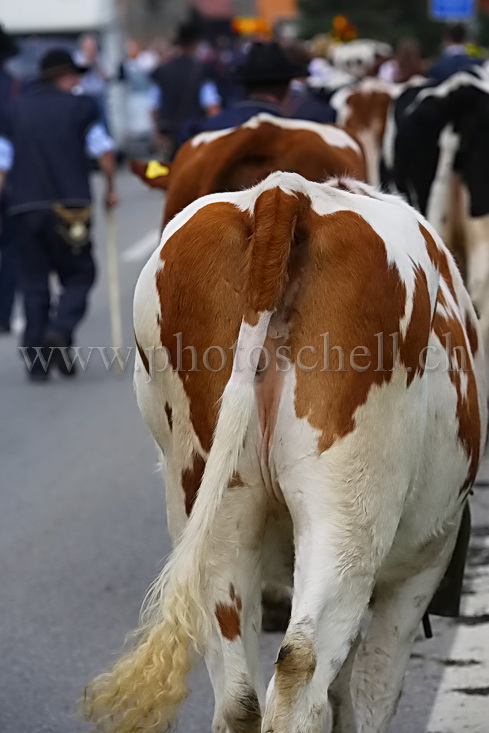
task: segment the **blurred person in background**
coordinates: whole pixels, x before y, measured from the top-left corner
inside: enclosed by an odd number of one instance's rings
[[[461,22],[447,27],[444,38],[444,50],[442,55],[438,61],[429,69],[428,76],[438,83],[443,81],[458,72],[467,70],[476,65],[482,63],[480,58],[469,56],[466,49],[467,35],[467,29]]]
[[[154,135],[153,125],[152,108],[153,81],[151,75],[159,64],[158,54],[150,49],[143,49],[138,40],[128,39],[126,43],[126,57],[121,64],[119,77],[124,83],[126,88],[125,103],[127,143],[144,142],[146,146],[151,142]]]
[[[157,68],[153,74],[154,83],[152,105],[155,122],[160,145],[166,148],[171,158],[180,142],[179,132],[184,122],[189,119],[201,119],[220,111],[221,100],[214,82],[210,80],[205,64],[196,56],[201,36],[196,26],[189,21],[179,27],[175,44],[176,48],[174,57]]]
[[[90,97],[95,101],[99,114],[99,119],[106,128],[109,129],[108,120],[107,105],[108,83],[110,78],[103,65],[100,56],[97,39],[91,35],[85,35],[81,37],[79,49],[75,52],[74,59],[79,66],[86,70],[81,77],[78,86],[82,93]]]
[[[15,283],[16,279],[15,266],[15,247],[12,229],[12,221],[7,212],[7,203],[8,191],[0,192],[0,334],[10,332],[11,317],[15,294]],[[0,122],[6,116],[8,105],[19,95],[21,87],[19,80],[11,76],[4,68],[5,62],[16,55],[18,50],[15,44],[10,37],[0,25]],[[2,159],[8,157],[8,150],[6,145],[0,143],[0,167]]]
[[[96,105],[91,97],[72,94],[83,71],[64,49],[53,49],[41,59],[39,83],[10,104],[0,126],[0,148],[3,152],[0,163],[0,187],[7,177],[9,185],[8,209],[13,219],[18,261],[19,286],[23,294],[26,324],[22,340],[25,356],[31,360],[32,368],[27,368],[30,380],[45,381],[50,373],[36,356],[35,347],[43,347],[43,357],[67,377],[75,374],[69,348],[73,344],[74,332],[87,307],[87,296],[96,278],[91,239],[91,197],[89,181],[89,155],[98,159],[106,184],[105,204],[109,209],[118,203],[114,187],[115,166],[114,143],[101,123]],[[50,275],[56,273],[62,289],[55,304],[50,288]]]
[[[305,70],[290,61],[282,48],[276,42],[268,43],[255,42],[251,45],[242,65],[235,71],[235,79],[244,87],[245,99],[234,103],[222,110],[219,114],[204,120],[193,120],[188,123],[182,132],[182,138],[185,140],[203,131],[223,129],[240,125],[244,123],[253,116],[260,113],[266,113],[281,117],[285,117],[284,106],[291,80],[305,76]]]
[[[288,117],[323,123],[334,123],[337,115],[329,103],[329,98],[334,88],[328,89],[328,79],[333,79],[337,72],[333,68],[333,75],[329,76],[325,71],[327,66],[320,70],[320,78],[326,87],[319,84],[315,87],[311,82],[311,77],[308,76],[312,65],[318,72],[318,66],[314,62],[320,61],[318,58],[312,59],[310,54],[305,47],[297,43],[286,48],[287,57],[297,66],[304,69],[303,77],[292,80],[285,103],[285,112]],[[322,60],[327,64],[326,60]]]
[[[384,81],[392,83],[403,83],[407,82],[414,76],[426,76],[426,62],[423,61],[420,44],[414,39],[407,38],[402,40],[397,44],[395,57],[383,63],[380,67],[378,73],[378,77]]]

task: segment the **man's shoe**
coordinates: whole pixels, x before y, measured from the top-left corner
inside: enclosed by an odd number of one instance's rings
[[[0,335],[4,334],[8,334],[11,332],[11,328],[9,323],[8,322],[0,321]]]
[[[76,376],[76,366],[73,360],[71,345],[61,334],[54,332],[48,332],[44,340],[44,346],[48,349],[52,349],[52,354],[50,364],[59,370],[62,375],[68,377]]]

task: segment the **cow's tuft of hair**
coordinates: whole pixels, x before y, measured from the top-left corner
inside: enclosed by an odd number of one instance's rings
[[[187,594],[187,589],[175,588],[161,601],[161,589],[155,586],[143,615],[141,625],[129,638],[127,651],[117,660],[109,671],[98,676],[87,686],[82,706],[83,715],[94,724],[97,730],[107,733],[140,733],[148,731],[165,731],[170,729],[178,707],[188,694],[186,679],[203,641],[204,633],[196,620],[197,608]]]

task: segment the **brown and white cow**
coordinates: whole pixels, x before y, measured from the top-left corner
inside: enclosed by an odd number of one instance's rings
[[[360,141],[365,153],[367,173],[366,180],[373,185],[378,186],[381,180],[381,165],[382,149],[386,144],[385,136],[391,136],[393,122],[391,118],[392,104],[407,88],[420,86],[425,80],[421,77],[413,77],[409,82],[401,84],[389,83],[375,78],[367,77],[354,86],[346,86],[337,90],[331,97],[330,102],[337,115],[336,121],[338,125],[342,127]]]
[[[281,118],[263,112],[239,127],[202,133],[194,137],[181,147],[173,163],[164,165],[131,161],[132,170],[148,185],[167,190],[164,220],[164,225],[179,211],[196,199],[204,195],[225,191],[235,191],[253,186],[272,172],[279,170],[295,172],[310,180],[320,182],[331,176],[346,175],[365,181],[366,172],[364,155],[358,141],[350,134],[333,125]]]
[[[165,730],[187,692],[185,679],[197,652],[205,655],[216,698],[213,733],[320,733],[326,721],[334,732],[386,733],[393,717],[416,629],[450,560],[467,495],[475,479],[485,439],[486,414],[483,358],[476,316],[451,255],[430,225],[403,201],[351,180],[312,183],[297,175],[279,171],[250,190],[206,196],[189,205],[165,227],[161,243],[143,270],[135,292],[134,323],[139,353],[134,377],[139,407],[165,459],[169,525],[176,546],[170,560],[153,587],[134,644],[109,672],[96,679],[87,691],[86,712],[103,730],[120,733]],[[259,663],[260,588],[265,562],[274,557],[273,579],[294,583],[292,614],[266,695]],[[360,625],[370,607],[373,616],[362,639]]]

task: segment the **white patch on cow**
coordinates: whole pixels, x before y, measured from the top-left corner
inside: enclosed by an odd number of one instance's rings
[[[329,103],[332,108],[336,111],[336,123],[341,127],[346,127],[351,114],[351,109],[347,104],[349,96],[355,91],[355,88],[350,87],[346,87],[340,89],[331,96]]]
[[[345,44],[334,44],[330,52],[330,56],[335,67],[351,74],[357,79],[361,79],[372,70],[377,56],[382,56],[388,59],[392,54],[392,48],[388,44],[374,40],[368,39],[358,39]]]
[[[289,130],[303,130],[315,133],[325,142],[333,147],[346,148],[350,148],[361,154],[361,149],[354,139],[346,132],[333,125],[322,124],[304,120],[300,120],[277,117],[266,113],[260,113],[241,125],[240,128],[256,129],[262,124],[269,124]],[[222,130],[205,132],[196,135],[191,141],[192,146],[211,143],[215,140],[227,135],[239,128],[233,127]]]
[[[480,315],[480,326],[482,341],[482,349],[485,353],[486,363],[486,375],[487,385],[489,390],[489,215],[484,217],[472,218],[467,218],[467,242],[466,246],[468,291]]]
[[[431,185],[427,207],[427,219],[438,232],[442,233],[448,216],[448,206],[450,190],[451,177],[456,153],[460,143],[460,136],[454,132],[453,126],[449,124],[442,130],[439,140],[439,156],[435,176]]]
[[[438,301],[436,311],[438,315],[439,315],[445,319],[449,319],[449,314],[446,307],[439,302]]]
[[[460,388],[461,396],[464,401],[467,401],[468,393],[468,375],[462,364],[462,368],[459,367],[460,384]]]
[[[314,59],[309,66],[310,77],[306,79],[307,86],[313,89],[321,89],[330,91],[347,85],[351,85],[357,82],[356,78],[352,75],[339,69],[337,69],[330,65],[323,59]],[[324,62],[322,66],[320,62]]]
[[[382,155],[386,166],[389,170],[393,170],[394,166],[395,150],[395,143],[397,132],[397,125],[395,119],[394,109],[391,107],[387,116],[386,123],[382,145]]]
[[[250,384],[254,381],[260,357],[261,350],[265,341],[270,320],[272,315],[272,311],[264,311],[259,314],[259,321],[254,327],[243,320],[241,324],[237,345],[233,362],[233,368],[231,380],[234,383],[246,383]]]
[[[236,129],[238,128],[234,127],[226,128],[218,130],[205,131],[196,135],[191,139],[191,143],[192,147],[196,147],[202,144],[207,144],[211,143],[220,138],[228,135]]]
[[[244,127],[257,128],[261,123],[265,123],[273,124],[287,130],[303,130],[313,132],[319,136],[329,145],[340,148],[350,148],[361,154],[361,149],[357,142],[344,130],[334,125],[317,123],[310,121],[275,117],[268,114],[262,113],[252,118],[242,126]]]
[[[449,94],[463,86],[472,86],[489,95],[489,79],[480,79],[473,75],[466,72],[460,72],[453,75],[443,82],[433,87],[429,87],[420,91],[412,102],[405,111],[405,115],[411,114],[424,100],[432,97],[440,99],[446,98]]]
[[[368,183],[374,186],[380,185],[380,146],[379,142],[380,132],[380,120],[373,121],[371,127],[362,129],[356,133],[361,143],[364,151],[366,163],[367,177]]]

